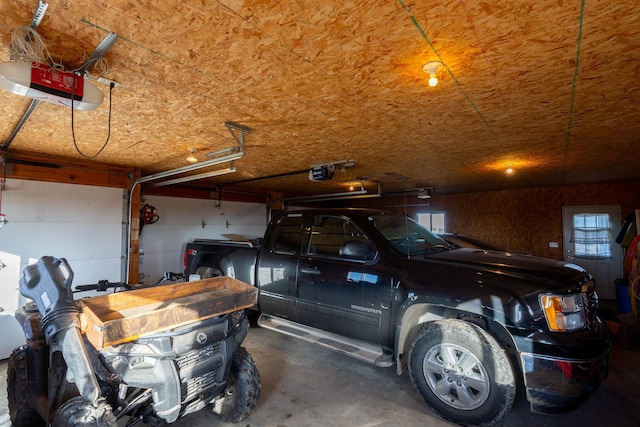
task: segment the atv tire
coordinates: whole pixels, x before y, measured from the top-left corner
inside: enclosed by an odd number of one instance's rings
[[[57,412],[51,427],[104,427],[109,426],[115,423],[116,419],[112,412],[111,408],[102,397],[93,405],[86,402],[81,396],[77,396],[64,403]]]
[[[24,347],[19,347],[14,350],[10,356],[7,369],[7,390],[9,413],[10,420],[13,426],[18,427],[45,426],[45,423],[38,413],[29,403],[27,397],[27,389],[26,352]]]
[[[229,384],[222,394],[215,399],[212,404],[212,410],[222,420],[226,422],[236,423],[246,418],[256,408],[260,395],[261,389],[261,385],[258,371],[254,361],[249,353],[244,347],[240,346],[234,354],[229,377]]]

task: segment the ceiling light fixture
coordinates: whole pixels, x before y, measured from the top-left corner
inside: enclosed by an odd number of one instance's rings
[[[514,172],[514,170],[512,166],[511,165],[507,165],[506,172],[508,174],[513,174]]]
[[[197,151],[196,149],[190,148],[189,151],[190,151],[190,155],[187,157],[186,158],[187,161],[191,163],[194,163],[198,161],[197,156],[196,158],[195,154]]]
[[[423,71],[430,75],[429,82],[429,87],[435,87],[438,83],[437,73],[439,69],[443,66],[443,63],[439,61],[431,61],[423,65]]]

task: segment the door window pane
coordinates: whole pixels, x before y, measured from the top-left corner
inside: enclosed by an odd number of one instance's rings
[[[608,214],[574,214],[573,219],[572,236],[571,241],[574,245],[574,257],[593,259],[607,259],[612,257],[611,250],[611,236],[610,219]]]
[[[352,241],[367,241],[368,239],[355,225],[348,220],[340,217],[320,216],[315,219],[312,229],[311,237],[309,242],[308,253],[313,254],[333,256],[338,256],[340,252],[340,248],[347,242]]]
[[[303,235],[303,220],[301,216],[294,216],[290,217],[285,217],[280,220],[277,225],[275,240],[273,244],[273,250],[277,252],[292,254],[296,253],[300,246]]]

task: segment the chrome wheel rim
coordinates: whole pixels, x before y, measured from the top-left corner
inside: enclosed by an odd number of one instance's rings
[[[440,344],[431,348],[426,354],[423,361],[423,374],[430,389],[441,401],[454,408],[462,410],[472,410],[478,408],[487,400],[490,390],[490,384],[488,374],[482,363],[470,352],[465,348],[452,344]]]

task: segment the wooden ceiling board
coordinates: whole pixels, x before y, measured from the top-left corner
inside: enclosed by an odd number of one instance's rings
[[[51,57],[69,69],[79,66],[111,30],[120,38],[105,55],[109,67],[103,76],[122,85],[113,89],[109,144],[92,162],[142,169],[144,175],[184,166],[191,148],[202,162],[208,153],[236,145],[223,123],[231,121],[253,129],[246,138],[246,155],[234,163],[238,172],[210,179],[212,185],[247,181],[247,186],[294,195],[323,194],[341,190],[348,180],[365,177],[381,183],[385,193],[427,186],[445,193],[563,184],[638,179],[640,83],[640,19],[637,0],[611,3],[558,0],[485,2],[477,0],[432,2],[309,1],[247,0],[144,2],[93,0],[63,1],[51,0],[38,31],[46,40]],[[70,109],[42,102],[9,147],[9,151],[50,154],[76,161],[84,158],[74,147]],[[109,86],[96,81],[100,69],[92,69],[89,80],[104,93],[104,101],[96,111],[74,113],[76,144],[89,157],[100,150],[109,130]],[[0,61],[8,61],[11,30],[29,23],[38,2],[31,0],[1,2]],[[5,142],[31,100],[0,90],[0,136]],[[311,183],[305,174],[260,179],[307,169],[312,165],[355,158],[356,166],[329,182]],[[438,88],[430,88],[421,66],[431,60],[443,61]],[[510,163],[518,172],[508,178],[503,171]],[[407,179],[389,179],[400,174]]]

